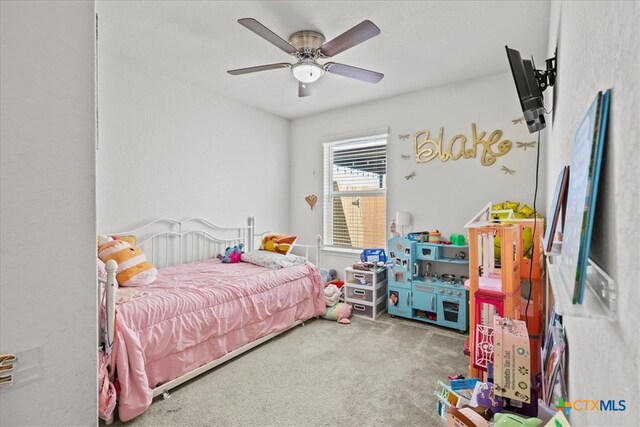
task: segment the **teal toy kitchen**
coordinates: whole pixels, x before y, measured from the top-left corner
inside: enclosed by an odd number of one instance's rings
[[[388,240],[388,249],[391,265],[388,270],[388,315],[408,318],[457,330],[463,333],[468,329],[468,292],[463,283],[468,277],[468,245],[422,242],[399,236]],[[458,240],[456,243],[465,243]]]

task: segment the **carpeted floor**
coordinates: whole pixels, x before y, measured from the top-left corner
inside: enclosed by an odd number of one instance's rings
[[[256,425],[301,426],[328,425],[403,425],[438,426],[443,424],[436,415],[436,400],[433,394],[438,379],[445,380],[447,375],[467,372],[467,359],[463,353],[464,336],[456,331],[384,315],[375,322],[353,316],[350,326],[320,319],[312,320],[173,390],[169,399],[157,398],[146,413],[127,423],[115,425],[138,426],[252,426]]]

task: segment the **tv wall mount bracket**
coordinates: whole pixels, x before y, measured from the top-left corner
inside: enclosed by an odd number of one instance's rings
[[[535,68],[535,64],[532,57],[531,59],[534,66],[535,75],[538,85],[540,92],[542,92],[549,86],[554,86],[556,77],[556,57],[557,53],[554,53],[554,55],[552,58],[546,59],[546,70],[542,71]]]

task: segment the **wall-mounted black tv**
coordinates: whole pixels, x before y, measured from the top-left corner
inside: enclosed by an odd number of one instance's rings
[[[544,116],[544,108],[542,92],[540,90],[535,68],[531,60],[522,59],[519,51],[510,48],[505,46],[511,70],[513,76],[522,110],[530,133],[533,133],[546,127]]]

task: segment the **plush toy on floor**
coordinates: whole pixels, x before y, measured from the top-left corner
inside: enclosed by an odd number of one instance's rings
[[[243,252],[243,243],[233,247],[229,247],[225,250],[225,254],[222,258],[222,263],[236,263],[240,262],[241,255]]]
[[[339,302],[342,292],[335,284],[329,284],[324,288],[325,301],[327,308],[325,313],[322,317],[329,320],[337,320],[339,323],[346,324],[350,323],[349,317],[352,309],[351,305]]]
[[[327,307],[326,312],[322,317],[322,318],[330,320],[336,320],[340,323],[345,324],[349,324],[350,322],[349,318],[352,310],[352,306],[346,303],[338,303],[333,306]]]

